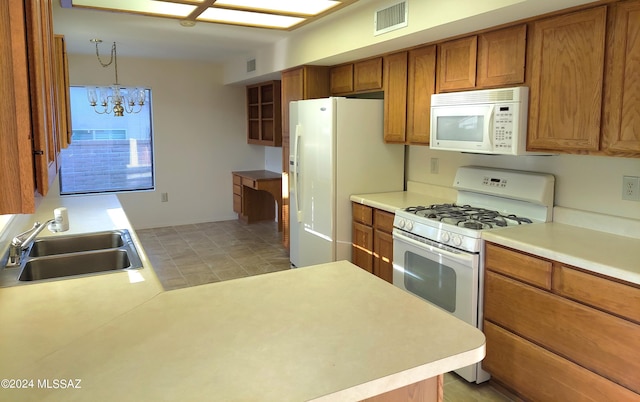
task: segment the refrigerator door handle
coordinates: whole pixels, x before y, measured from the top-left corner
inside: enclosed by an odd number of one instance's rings
[[[299,142],[302,136],[302,126],[298,123],[295,130],[294,149],[294,170],[293,185],[295,197],[296,211],[296,219],[298,223],[302,222],[302,212],[300,208],[300,200],[298,184],[299,166]]]

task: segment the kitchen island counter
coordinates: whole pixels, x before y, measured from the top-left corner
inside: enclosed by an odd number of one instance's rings
[[[359,400],[436,376],[481,360],[484,356],[484,335],[475,328],[342,260],[332,263],[160,293],[139,306],[78,337],[74,327],[65,328],[70,341],[26,365],[7,359],[5,347],[1,357],[1,378],[40,379],[80,379],[81,389],[30,388],[0,390],[2,396],[12,400],[136,400],[228,400],[246,401]],[[31,320],[5,315],[2,325],[11,331],[38,332],[46,337],[49,325],[57,325],[30,308]],[[21,339],[11,339],[23,348]],[[118,305],[114,297],[107,305]]]

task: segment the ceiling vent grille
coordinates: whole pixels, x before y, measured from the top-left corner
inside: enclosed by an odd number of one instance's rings
[[[401,28],[408,26],[407,18],[408,19],[407,1],[404,1],[385,8],[377,10],[374,15],[374,35],[378,35],[392,31]]]
[[[250,59],[252,60],[248,60],[246,64],[246,71],[247,73],[252,72],[256,70],[256,59]]]

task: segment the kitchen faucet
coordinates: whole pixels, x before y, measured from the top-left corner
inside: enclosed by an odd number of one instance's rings
[[[69,229],[68,217],[66,208],[56,208],[54,211],[54,218],[43,223],[35,222],[32,228],[14,237],[9,247],[9,252],[6,267],[21,265],[22,255],[30,246],[41,231],[46,227],[51,231],[55,233],[65,231]]]

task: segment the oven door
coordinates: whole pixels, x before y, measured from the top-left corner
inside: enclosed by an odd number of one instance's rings
[[[451,248],[426,239],[410,235],[398,229],[393,230],[393,284],[441,308],[473,326],[478,327],[479,256],[479,255]]]
[[[393,236],[393,284],[452,314],[456,317],[478,328],[479,314],[478,305],[480,255],[451,248],[423,238],[415,237],[394,227]],[[479,363],[455,370],[456,373],[468,381],[480,383],[488,380],[490,376],[488,372],[484,371]]]

